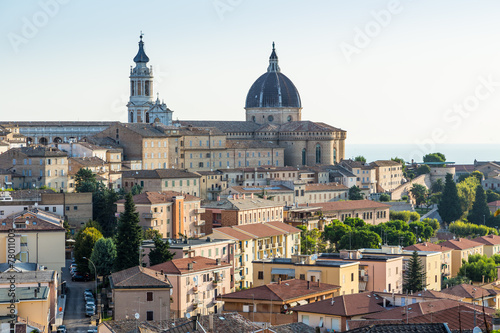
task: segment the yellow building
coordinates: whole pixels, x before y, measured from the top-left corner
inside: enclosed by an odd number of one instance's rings
[[[491,234],[489,235],[477,237],[471,240],[480,243],[482,243],[484,246],[483,250],[483,254],[489,257],[493,256],[495,254],[499,254],[500,252],[500,236]]]
[[[452,271],[451,273],[452,277],[456,276],[462,265],[462,260],[468,261],[469,255],[477,254],[484,255],[484,245],[478,242],[462,238],[458,238],[460,239],[455,239],[446,241],[439,244],[452,249]]]
[[[317,260],[316,255],[294,255],[290,258],[278,258],[258,260],[253,261],[253,278],[254,286],[259,286],[273,282],[277,282],[279,279],[284,280],[295,278],[314,282],[319,282],[336,285],[341,285],[340,291],[336,292],[335,295],[344,295],[355,294],[359,292],[359,267],[360,263],[356,260],[350,261]]]
[[[5,262],[9,262],[9,249],[11,255],[14,255],[14,259],[23,262],[35,262],[48,268],[48,269],[60,272],[65,265],[65,232],[62,217],[36,208],[6,216],[5,220],[1,220],[0,231],[0,261]],[[14,241],[9,241],[12,237]],[[6,244],[13,244],[9,246]]]

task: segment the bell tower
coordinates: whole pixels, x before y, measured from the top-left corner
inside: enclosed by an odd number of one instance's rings
[[[152,68],[147,66],[149,59],[144,50],[143,34],[141,32],[139,44],[139,49],[137,54],[133,59],[136,64],[130,71],[130,97],[128,105],[127,103],[128,113],[128,123],[149,123],[149,111],[153,104],[153,73]]]

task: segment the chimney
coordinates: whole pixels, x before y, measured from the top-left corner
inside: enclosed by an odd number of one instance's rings
[[[307,284],[307,289],[310,289],[310,282],[308,279]]]
[[[242,199],[245,199],[245,194],[242,194]]]
[[[188,263],[188,271],[189,271],[193,270],[193,263]]]
[[[387,299],[383,298],[383,307],[386,308],[386,300]]]
[[[281,278],[278,278],[278,284],[281,284]]]
[[[264,195],[263,198],[265,200],[267,200],[267,195]]]
[[[163,276],[164,272],[163,269],[162,271],[161,269],[160,272]]]
[[[254,197],[254,193],[251,193],[250,198],[253,199]]]

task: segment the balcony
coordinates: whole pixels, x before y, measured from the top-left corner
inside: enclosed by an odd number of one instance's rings
[[[108,305],[108,307],[112,309],[113,307],[114,309],[114,302],[109,302]]]
[[[269,249],[270,245],[271,244],[266,244],[265,248],[268,249]]]
[[[199,221],[195,221],[195,227],[200,227],[205,225],[205,220],[197,220]]]
[[[205,208],[198,208],[194,210],[194,213],[197,214],[201,214],[205,213]]]
[[[239,248],[241,253],[244,253],[245,251],[245,246],[242,246]]]
[[[214,286],[220,285],[222,282],[220,279],[215,279],[212,281]]]
[[[359,277],[359,281],[362,282],[368,282],[368,275],[360,275]]]
[[[259,250],[261,250],[263,249],[263,245],[259,245],[258,249],[259,247]]]
[[[148,213],[142,213],[142,217],[145,219],[152,219],[160,217],[160,213],[158,212],[152,212]]]

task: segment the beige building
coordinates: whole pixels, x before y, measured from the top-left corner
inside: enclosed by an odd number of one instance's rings
[[[200,196],[200,175],[195,173],[174,169],[156,169],[154,170],[140,170],[124,171],[122,174],[122,180],[124,189],[128,191],[135,185],[138,185],[142,187],[144,191],[173,191],[195,196]]]
[[[202,200],[217,200],[223,190],[224,191],[227,187],[227,181],[220,170],[213,171],[201,171],[195,172],[201,176],[200,181],[200,196]]]
[[[171,281],[173,290],[171,298],[171,310],[176,318],[182,318],[189,314],[192,316],[198,314],[221,313],[223,302],[218,300],[218,296],[232,291],[231,284],[233,278],[231,272],[232,265],[227,262],[223,262],[218,259],[214,259],[198,256],[189,258],[175,259],[151,267],[151,269],[164,274]]]
[[[8,262],[9,256],[8,248],[14,250],[15,259],[24,262],[30,262],[39,264],[59,273],[65,265],[65,231],[62,217],[51,213],[40,210],[36,208],[9,215],[0,221],[0,259],[4,262]],[[12,246],[8,245],[9,239],[13,237],[15,241]]]
[[[17,311],[18,316],[38,324],[38,327],[43,327],[42,332],[52,332],[52,327],[55,323],[55,317],[57,313],[57,288],[59,283],[57,272],[52,270],[34,271],[22,271],[8,270],[0,274],[0,303],[4,303],[0,307],[0,316],[7,317],[10,315],[10,301],[12,297],[8,295],[12,280],[16,286],[15,294],[18,301],[14,304]]]
[[[370,163],[370,167],[371,166],[375,168],[375,172],[377,184],[379,188],[378,192],[389,192],[401,185],[403,180],[403,168],[401,164],[395,161],[389,160],[379,160]]]
[[[252,194],[249,196],[241,195],[235,195],[219,201],[211,202],[204,204],[205,212],[202,217],[206,222],[207,226],[205,230],[209,234],[211,227],[224,226],[228,226],[243,225],[257,223],[274,222],[272,221],[283,222],[283,204],[255,196]]]
[[[166,191],[162,192],[146,192],[133,196],[133,198],[140,220],[140,224],[144,230],[151,229],[159,231],[163,238],[182,238],[180,234],[186,237],[192,237],[196,238],[203,235],[202,228],[204,224],[200,214],[204,212],[204,209],[200,207],[201,202],[200,198],[190,195],[183,195],[182,193],[171,191]],[[120,213],[124,212],[125,206],[125,199],[117,200],[117,212]]]
[[[495,254],[499,254],[500,252],[500,236],[491,234],[490,235],[482,236],[477,237],[471,240],[480,243],[484,244],[483,250],[483,254],[487,256],[488,258],[494,255]]]
[[[170,319],[171,303],[171,291],[173,287],[166,275],[154,270],[143,267],[137,266],[128,269],[113,273],[109,278],[110,282],[111,294],[110,306],[113,310],[113,320],[133,319],[136,313],[139,314],[139,319],[148,321],[159,320],[166,320]]]
[[[359,292],[372,291],[401,293],[403,284],[403,256],[388,256],[384,255],[370,256],[371,255],[363,256],[359,250],[340,250],[340,253],[323,253],[318,256],[318,260],[347,261],[352,261],[354,260],[359,262]]]
[[[432,290],[441,291],[441,252],[431,251],[417,251],[419,257],[426,272],[426,285],[428,290]],[[402,274],[404,275],[407,268],[408,262],[414,251],[407,251],[398,246],[394,246],[382,245],[381,249],[359,249],[364,258],[371,257],[380,255],[398,257],[403,257],[403,270]]]
[[[377,192],[377,182],[376,171],[375,167],[365,163],[357,161],[349,160],[342,160],[338,165],[350,172],[356,176],[356,186],[363,190],[369,191],[369,193],[373,193]]]
[[[460,269],[462,265],[462,260],[468,261],[469,255],[477,254],[484,255],[484,244],[474,241],[462,238],[457,239],[449,240],[439,244],[446,247],[452,249],[452,266],[451,277],[455,277]]]
[[[0,155],[0,165],[4,168],[10,168],[12,175],[13,188],[39,188],[43,186],[53,188],[58,191],[62,190],[66,191],[68,187],[68,162],[67,153],[61,151],[55,148],[38,146],[40,147],[33,147],[13,148]]]
[[[319,281],[323,283],[332,284],[341,286],[340,291],[335,293],[335,295],[357,294],[359,291],[359,268],[360,264],[358,260],[346,261],[321,260],[314,255],[294,255],[289,258],[278,258],[258,260],[253,261],[253,274],[254,286],[259,286],[280,280],[285,280],[293,278],[310,281],[314,283]]]
[[[411,251],[417,250],[418,251],[430,251],[441,252],[441,268],[442,266],[441,272],[442,276],[446,278],[450,278],[452,271],[452,255],[453,249],[437,244],[426,242],[423,243],[415,244],[404,248],[404,250]]]
[[[258,259],[276,257],[285,258],[289,258],[293,255],[299,253],[300,245],[300,230],[280,222],[269,222],[262,224],[253,224],[237,226],[217,228],[213,229],[213,233],[204,237],[206,239],[225,239],[234,240],[236,244],[234,255],[234,280],[236,288],[248,288],[253,286],[253,268],[252,261]]]
[[[331,299],[335,293],[338,293],[340,286],[318,282],[314,282],[297,279],[290,279],[288,280],[278,280],[277,283],[272,283],[223,295],[219,299],[224,301],[224,311],[229,312],[237,312],[247,319],[256,322],[266,322],[272,325],[278,325],[296,322],[296,316],[288,310],[298,304],[305,304],[317,302],[327,299]]]

